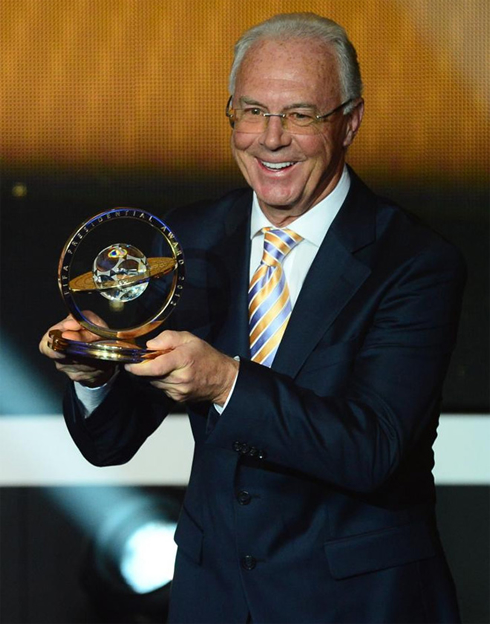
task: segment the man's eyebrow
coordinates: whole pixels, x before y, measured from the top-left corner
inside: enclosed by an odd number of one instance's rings
[[[315,104],[310,103],[302,101],[303,102],[296,102],[286,106],[281,110],[289,110],[298,108],[303,109],[307,109],[318,110]],[[239,97],[240,104],[244,104],[261,107],[261,108],[268,109],[266,105],[258,101],[253,99],[246,96]]]
[[[243,96],[239,98],[239,102],[240,104],[244,104],[258,106],[262,108],[268,108],[265,105],[251,98],[245,97],[247,96]]]
[[[318,108],[314,104],[306,102],[297,102],[284,107],[284,110],[297,109],[295,108],[304,109],[312,109],[316,110]]]

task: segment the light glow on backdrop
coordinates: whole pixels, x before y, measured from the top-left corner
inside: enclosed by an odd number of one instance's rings
[[[87,534],[93,536],[81,572],[82,583],[93,601],[103,613],[124,618],[133,615],[146,616],[129,621],[163,622],[168,603],[177,547],[173,539],[176,527],[179,507],[172,497],[161,495],[151,495],[137,488],[118,487],[82,488],[49,488],[45,490],[46,495],[51,497],[65,514]]]
[[[488,105],[490,56],[485,25],[489,23],[490,5],[486,0],[310,0],[264,0],[259,3],[231,3],[227,0],[174,2],[156,0],[2,0],[0,11],[3,101],[1,133],[4,158],[7,168],[76,168],[85,170],[126,167],[156,170],[168,175],[218,174],[233,171],[228,145],[229,129],[224,113],[233,42],[245,28],[278,12],[311,11],[331,17],[344,25],[358,49],[364,78],[367,109],[361,136],[352,150],[351,160],[362,175],[405,179],[415,175],[418,181],[440,177],[475,182],[485,178],[488,170]]]
[[[27,357],[23,356],[19,346],[14,343],[5,332],[0,332],[1,353],[0,358],[0,415],[6,414],[11,415],[38,414],[58,410],[59,400],[54,397],[52,391],[43,384],[38,375],[32,370],[32,366]],[[24,392],[19,393],[19,388],[24,388]]]

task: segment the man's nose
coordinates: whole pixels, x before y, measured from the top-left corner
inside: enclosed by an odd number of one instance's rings
[[[291,141],[291,135],[284,127],[284,119],[278,115],[272,115],[265,118],[267,124],[261,139],[261,143],[270,150],[276,150],[282,147],[289,145]]]

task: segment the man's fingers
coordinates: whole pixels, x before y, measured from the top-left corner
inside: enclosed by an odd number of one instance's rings
[[[92,342],[100,337],[83,328],[81,324],[70,315],[69,316],[52,326],[43,336],[39,344],[39,349],[42,354],[52,359],[59,360],[64,360],[66,356],[63,352],[55,351],[48,346],[51,340],[50,333],[56,330],[61,332],[64,339],[77,341]],[[102,326],[103,322],[96,314],[86,310],[84,313],[92,322],[96,322]]]
[[[154,339],[147,342],[147,346],[152,349],[158,349],[166,352],[153,359],[136,364],[127,364],[125,367],[128,372],[145,378],[154,386],[164,391],[168,396],[177,401],[202,400],[209,400],[223,406],[238,374],[238,362],[217,351],[207,343],[187,332],[164,331]]]
[[[182,367],[181,356],[174,348],[153,359],[144,361],[136,364],[126,364],[125,369],[129,372],[138,376],[155,378],[156,377],[164,377],[173,371]],[[151,348],[155,348],[152,344]]]
[[[153,378],[157,377],[161,378],[166,376],[173,371],[183,368],[186,364],[185,357],[181,347],[194,338],[191,333],[166,330],[146,343],[147,348],[162,352],[162,354],[150,360],[146,360],[137,364],[129,364],[125,365],[125,369],[134,375]]]
[[[168,351],[176,348],[196,338],[188,332],[181,332],[169,330],[165,330],[157,336],[147,342],[146,346],[151,349],[162,351]]]
[[[82,329],[82,327],[78,321],[70,316],[65,319],[56,325],[51,328],[54,329],[59,329],[63,331],[68,330],[74,331],[78,331]]]
[[[64,320],[50,328],[48,332],[54,330],[58,330],[62,332],[62,336],[66,339],[71,340],[87,342],[92,342],[99,339],[101,337],[86,329],[75,319],[70,315]],[[107,326],[98,315],[90,311],[84,311],[83,313],[89,321],[100,327],[107,327]]]
[[[84,330],[76,331],[66,330],[62,331],[62,335],[64,339],[91,343],[101,338],[97,335],[89,331],[82,329]]]
[[[64,359],[65,357],[63,353],[57,352],[48,346],[50,339],[49,333],[54,329],[59,329],[55,326],[47,331],[43,336],[39,344],[39,351],[44,355],[52,359]]]
[[[99,336],[86,329],[76,320],[71,315],[54,325],[45,333],[40,342],[39,349],[42,354],[55,361],[55,366],[57,370],[67,375],[72,381],[76,381],[90,387],[97,387],[103,385],[113,376],[115,368],[113,363],[83,358],[75,359],[63,352],[56,351],[49,346],[51,340],[50,333],[55,330],[61,332],[64,339],[73,341],[92,342],[100,338]],[[103,321],[94,313],[87,311],[83,313],[85,317],[98,326],[104,326]]]
[[[39,350],[41,354],[51,359],[58,360],[62,360],[66,357],[63,353],[55,351],[55,350],[48,346],[48,342],[49,338],[47,334],[46,334],[41,341],[39,345]]]

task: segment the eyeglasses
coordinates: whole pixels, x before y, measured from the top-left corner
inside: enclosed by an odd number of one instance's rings
[[[231,108],[232,96],[228,100],[226,111],[226,115],[229,119],[231,127],[237,131],[245,133],[260,134],[264,132],[268,126],[269,117],[279,117],[284,130],[292,134],[305,135],[318,134],[321,130],[321,122],[323,122],[335,113],[339,111],[352,102],[352,98],[346,101],[327,113],[320,115],[316,115],[313,111],[306,109],[291,110],[285,113],[268,113],[258,106],[251,105],[241,109],[237,109]]]

